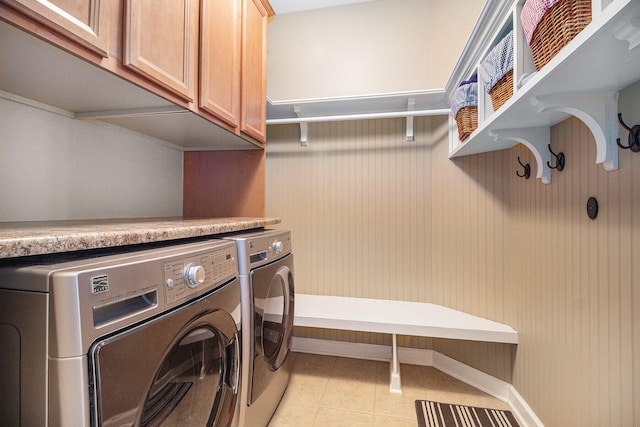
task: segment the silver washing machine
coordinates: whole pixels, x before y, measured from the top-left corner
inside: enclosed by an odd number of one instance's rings
[[[243,309],[243,324],[242,389],[240,415],[240,424],[249,427],[265,427],[274,413],[286,389],[289,380],[290,366],[289,354],[293,332],[294,294],[293,258],[290,232],[286,230],[265,230],[255,233],[232,235],[225,238],[235,240],[237,247]]]
[[[95,251],[19,259],[0,263],[0,391],[0,426],[236,426],[239,418],[241,303],[235,244],[221,240],[208,240],[133,250]]]

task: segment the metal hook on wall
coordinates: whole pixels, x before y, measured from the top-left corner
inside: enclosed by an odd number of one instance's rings
[[[550,161],[546,162],[547,166],[552,169],[556,169],[561,172],[564,168],[565,164],[565,156],[563,152],[559,152],[558,154],[554,153],[554,152],[551,147],[551,144],[548,144],[548,148],[551,154],[555,159],[556,166],[551,165]]]
[[[519,164],[523,167],[523,172],[521,175],[517,170],[516,173],[518,177],[522,177],[529,180],[531,172],[530,165],[529,163],[525,164],[522,163],[519,156],[518,155],[518,160]]]
[[[629,132],[628,139],[628,146],[621,145],[620,138],[616,138],[616,142],[619,147],[623,149],[630,149],[634,152],[640,152],[640,125],[635,125],[631,128],[625,124],[622,118],[622,114],[618,112],[618,120],[621,125]]]

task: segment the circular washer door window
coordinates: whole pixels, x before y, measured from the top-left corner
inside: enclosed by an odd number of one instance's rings
[[[209,326],[200,326],[190,330],[177,341],[165,358],[152,383],[145,401],[140,422],[140,426],[196,425],[200,426],[229,425],[220,419],[231,408],[235,407],[235,399],[228,383],[228,366],[236,364],[230,358],[226,340],[219,332]]]
[[[289,268],[283,267],[275,275],[270,285],[268,293],[266,298],[261,328],[262,332],[262,346],[264,355],[269,369],[273,371],[277,370],[284,362],[288,353],[290,336],[288,332],[292,326],[291,300],[292,296],[293,276]],[[288,339],[284,338],[288,335]]]

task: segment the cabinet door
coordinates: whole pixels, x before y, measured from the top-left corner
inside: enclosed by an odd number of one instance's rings
[[[243,0],[242,88],[242,102],[241,131],[261,142],[266,142],[266,54],[267,32],[267,10],[259,0]]]
[[[192,102],[194,94],[198,27],[198,0],[126,0],[125,52],[124,64],[169,90],[181,96]]]
[[[108,0],[5,0],[3,1],[40,22],[65,35],[105,57],[108,56]]]
[[[235,128],[239,126],[240,80],[240,69],[241,7],[240,0],[202,0],[200,26],[201,30],[200,51],[200,89],[199,104],[200,108],[213,114]]]

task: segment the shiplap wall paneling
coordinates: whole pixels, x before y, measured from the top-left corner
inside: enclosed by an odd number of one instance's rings
[[[301,147],[299,141],[299,128],[295,126],[270,126],[267,147],[267,214],[282,217],[282,226],[292,230],[296,266],[296,290],[301,293],[422,301],[430,300],[430,270],[431,264],[430,223],[431,213],[430,198],[431,182],[430,159],[431,127],[429,118],[415,119],[416,142],[405,142],[405,120],[400,119],[315,123],[309,125],[309,146]],[[372,338],[365,334],[326,331],[325,335],[337,340],[358,336],[388,344],[385,336]],[[411,339],[414,345],[425,346],[423,340]]]
[[[449,161],[445,137],[423,152],[414,153],[431,163],[423,177],[418,166],[410,184],[399,179],[407,165],[393,160],[392,150],[381,146],[387,132],[362,122],[310,129],[311,150],[300,153],[296,127],[275,127],[267,156],[267,213],[282,217],[284,226],[294,230],[294,241],[305,247],[296,259],[296,281],[301,292],[421,300],[438,303],[509,324],[519,331],[520,342],[515,349],[444,340],[420,343],[498,377],[509,380],[547,426],[640,426],[640,280],[637,256],[640,250],[640,155],[620,151],[620,170],[608,172],[595,163],[594,138],[583,123],[573,118],[552,127],[552,146],[568,156],[564,172],[552,171],[552,184],[545,185],[535,178],[535,161],[524,147]],[[378,264],[397,255],[397,233],[407,233],[400,224],[392,233],[390,203],[402,203],[402,218],[410,205],[429,225],[424,231],[416,219],[417,243],[404,247],[404,257],[417,264],[417,270],[401,269],[401,263]],[[355,167],[353,182],[363,182],[362,195],[354,195],[362,210],[341,209],[345,199],[331,200],[330,191],[344,192],[350,185],[344,170]],[[387,344],[385,338],[329,331],[316,337]],[[408,203],[409,197],[390,193],[403,185],[415,185],[427,194],[419,204]],[[532,164],[534,177],[528,180],[517,178],[517,157]],[[632,124],[640,121],[636,94],[622,111]],[[586,216],[587,197],[598,197],[601,212],[594,222]],[[366,156],[356,150],[346,151],[347,141],[369,143]],[[362,256],[383,243],[385,258]],[[341,224],[363,224],[363,237]],[[314,147],[314,134],[326,140],[329,145]],[[388,276],[406,277],[395,282],[397,289],[388,287]],[[347,251],[334,242],[358,242]],[[329,272],[333,263],[341,267],[341,275]],[[410,284],[420,274],[425,287]],[[332,155],[344,157],[340,169]],[[295,171],[290,176],[276,169]],[[430,124],[431,134],[438,124]],[[395,264],[395,271],[384,270]],[[391,180],[397,184],[384,187]]]
[[[504,319],[504,259],[505,199],[508,193],[508,183],[504,176],[503,153],[491,153],[484,155],[466,157],[449,161],[446,156],[447,146],[443,142],[434,147],[433,180],[433,279],[434,287],[433,302],[492,319]]]
[[[510,182],[506,175],[511,172],[505,164],[505,153],[500,152],[449,160],[447,142],[445,138],[434,146],[432,156],[432,259],[432,302],[510,324],[515,311],[508,301],[507,293],[511,291],[504,280],[507,227],[508,186]],[[509,382],[512,372],[513,346],[491,343],[473,343],[450,340],[434,340],[434,349],[467,364]]]
[[[620,245],[620,252],[624,255],[621,261],[620,281],[622,285],[620,299],[632,301],[631,319],[630,324],[625,326],[631,328],[632,340],[621,352],[621,362],[624,367],[633,366],[631,372],[627,371],[623,373],[623,381],[633,383],[626,386],[625,390],[631,389],[633,393],[628,393],[621,396],[621,408],[631,414],[636,425],[640,424],[640,266],[638,262],[638,254],[640,254],[640,153],[633,153],[628,150],[619,151],[620,159],[620,211],[622,226],[619,233]],[[632,126],[640,123],[640,108],[638,108],[640,97],[640,81],[620,92],[619,109],[627,123]],[[620,138],[626,142],[628,132],[620,127]],[[631,285],[624,286],[625,282]],[[632,413],[629,407],[634,408]]]
[[[568,158],[564,172],[553,172],[551,185],[541,185],[535,181],[514,179],[511,188],[511,218],[513,234],[510,245],[522,244],[521,249],[513,248],[508,265],[508,282],[514,284],[517,290],[514,303],[518,308],[517,328],[521,338],[515,362],[514,384],[546,425],[623,426],[634,425],[632,409],[638,398],[633,396],[633,347],[634,313],[637,309],[631,297],[638,284],[630,277],[633,247],[631,239],[633,226],[630,213],[629,182],[633,169],[623,155],[619,172],[607,172],[595,163],[595,143],[589,129],[577,119],[572,118],[552,128],[552,143],[555,151],[563,151]],[[597,197],[600,208],[598,218],[592,222],[586,215],[586,203],[589,196]],[[510,162],[515,164],[517,154],[533,161],[529,154],[513,150]]]

